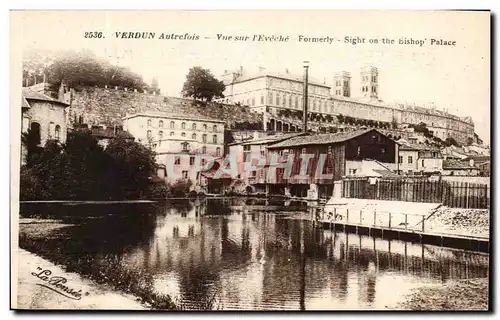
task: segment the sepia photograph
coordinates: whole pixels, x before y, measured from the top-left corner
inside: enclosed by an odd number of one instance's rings
[[[10,10],[10,151],[11,167],[10,218],[11,310],[274,311],[491,311],[491,149],[491,11],[288,10],[192,11],[57,11]]]

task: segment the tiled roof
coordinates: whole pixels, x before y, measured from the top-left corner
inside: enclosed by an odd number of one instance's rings
[[[452,160],[444,160],[443,163],[443,169],[477,169],[476,167],[472,166],[470,166],[467,162]]]
[[[392,178],[400,177],[400,176],[388,170],[376,169],[371,170],[379,174],[383,177]]]
[[[409,143],[405,143],[401,145],[399,149],[402,150],[409,150],[428,151],[439,151],[439,149],[428,145],[422,144]]]
[[[196,114],[192,113],[188,114],[179,114],[167,112],[153,111],[147,112],[142,112],[134,114],[130,114],[124,117],[124,119],[128,119],[140,116],[147,117],[157,117],[171,119],[202,121],[221,123],[225,123],[225,121],[218,119],[211,118],[200,114]]]
[[[229,145],[256,145],[273,143],[277,143],[282,141],[288,139],[298,136],[305,135],[305,133],[298,132],[294,133],[288,133],[263,137],[256,139],[239,142],[233,143]]]
[[[66,106],[70,105],[66,103],[53,98],[41,93],[31,90],[27,88],[22,88],[22,97],[26,99],[27,100],[35,100],[51,102],[58,103]]]
[[[246,81],[263,77],[269,77],[282,79],[289,80],[297,82],[303,82],[303,76],[296,75],[288,73],[271,72],[264,70],[264,71],[252,73],[246,73],[241,76],[236,78],[233,83],[232,81],[227,82],[226,80],[225,84],[228,85],[235,83],[245,82]],[[320,86],[328,88],[332,87],[328,85],[310,77],[308,83],[312,85]]]
[[[270,149],[289,147],[294,146],[307,145],[330,144],[338,143],[346,141],[360,136],[366,133],[371,131],[375,131],[381,133],[375,129],[367,129],[363,130],[358,130],[350,132],[335,133],[317,134],[306,135],[292,138],[267,147]]]

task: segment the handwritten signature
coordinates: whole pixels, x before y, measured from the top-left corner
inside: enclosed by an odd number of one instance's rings
[[[43,269],[37,266],[37,272],[32,272],[31,274],[44,282],[43,284],[36,284],[43,287],[44,287],[53,291],[61,295],[74,300],[80,300],[82,296],[82,290],[78,290],[72,289],[65,285],[67,283],[67,279],[63,277],[59,276],[53,276],[52,271]]]

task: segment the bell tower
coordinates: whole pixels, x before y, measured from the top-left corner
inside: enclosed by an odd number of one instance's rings
[[[350,73],[345,71],[343,71],[335,73],[334,78],[334,95],[337,96],[350,97],[350,81],[351,77]]]
[[[363,97],[378,99],[378,95],[379,89],[378,85],[379,81],[378,76],[378,69],[372,66],[368,66],[361,69],[361,93]]]

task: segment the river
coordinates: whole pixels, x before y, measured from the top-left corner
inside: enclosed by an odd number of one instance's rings
[[[116,281],[116,274],[124,273],[146,278],[154,293],[170,295],[185,309],[294,310],[382,309],[393,306],[414,288],[426,284],[443,284],[451,279],[486,278],[489,272],[489,258],[487,254],[430,245],[378,238],[325,229],[308,220],[298,218],[307,214],[307,203],[278,200],[225,198],[227,199],[178,200],[152,204],[21,204],[21,218],[57,219],[68,225],[41,236],[34,236],[35,230],[26,236],[21,228],[20,246],[66,268],[84,274],[103,274],[103,282]],[[133,280],[124,276],[123,282]]]

